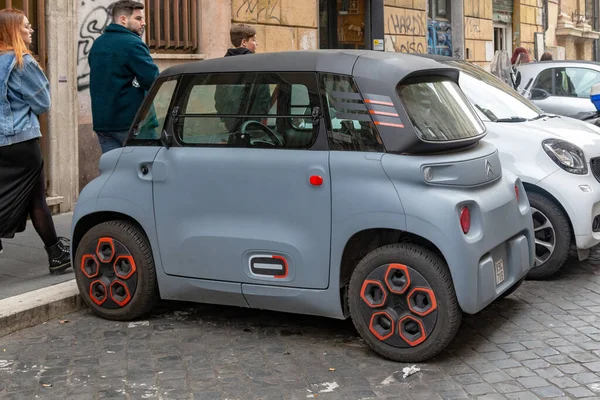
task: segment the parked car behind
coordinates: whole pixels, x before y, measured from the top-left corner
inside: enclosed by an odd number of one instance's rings
[[[520,75],[520,83],[517,90],[546,113],[552,113],[565,116],[573,117],[580,113],[596,112],[596,108],[590,101],[590,92],[593,85],[600,83],[600,63],[588,61],[546,61],[522,64],[517,68]]]
[[[457,69],[415,56],[367,51],[308,51],[244,56],[244,63],[234,58],[215,59],[173,67],[161,73],[134,122],[126,147],[104,154],[100,161],[101,175],[82,190],[74,215],[72,241],[78,287],[90,309],[106,319],[133,320],[150,310],[158,298],[213,303],[339,318],[351,317],[360,335],[377,352],[390,359],[414,362],[429,359],[444,349],[457,333],[463,312],[475,313],[516,288],[534,263],[534,241],[530,207],[521,181],[510,172],[503,172],[497,150],[484,140],[485,127],[459,88]],[[215,96],[228,105],[225,111],[217,111]],[[263,110],[256,105],[258,101],[269,106]],[[146,125],[160,125],[153,133]],[[268,93],[267,103],[259,93]]]
[[[590,124],[570,118],[546,114],[536,106],[499,79],[474,64],[449,58],[434,57],[443,63],[460,69],[460,86],[486,125],[488,133],[485,139],[498,148],[503,167],[519,176],[525,186],[532,209],[536,244],[536,262],[528,277],[534,279],[544,279],[552,276],[562,267],[567,258],[571,245],[575,244],[581,261],[589,256],[590,249],[600,242],[600,129]]]

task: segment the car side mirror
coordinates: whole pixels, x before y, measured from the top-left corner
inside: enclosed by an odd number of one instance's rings
[[[531,90],[531,95],[530,99],[533,100],[541,100],[545,99],[549,97],[549,93],[543,89],[535,88]]]
[[[173,137],[172,134],[169,134],[166,129],[163,129],[162,134],[161,132],[160,140],[163,146],[167,149],[169,149],[172,145],[173,141]]]

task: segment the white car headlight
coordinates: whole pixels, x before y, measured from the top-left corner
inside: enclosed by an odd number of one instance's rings
[[[542,146],[545,151],[554,162],[567,172],[575,174],[584,175],[588,173],[588,168],[583,150],[571,143],[556,139],[548,139],[542,142]]]

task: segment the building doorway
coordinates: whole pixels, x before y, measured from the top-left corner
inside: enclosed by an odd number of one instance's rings
[[[369,49],[371,41],[370,35],[371,3],[369,0],[319,0],[319,23],[320,49]]]

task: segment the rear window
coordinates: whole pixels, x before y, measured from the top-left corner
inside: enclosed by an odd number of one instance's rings
[[[485,132],[485,127],[468,102],[465,96],[457,84],[450,80],[434,78],[424,81],[399,86],[398,91],[410,120],[421,140],[433,142],[462,140],[480,136]]]

